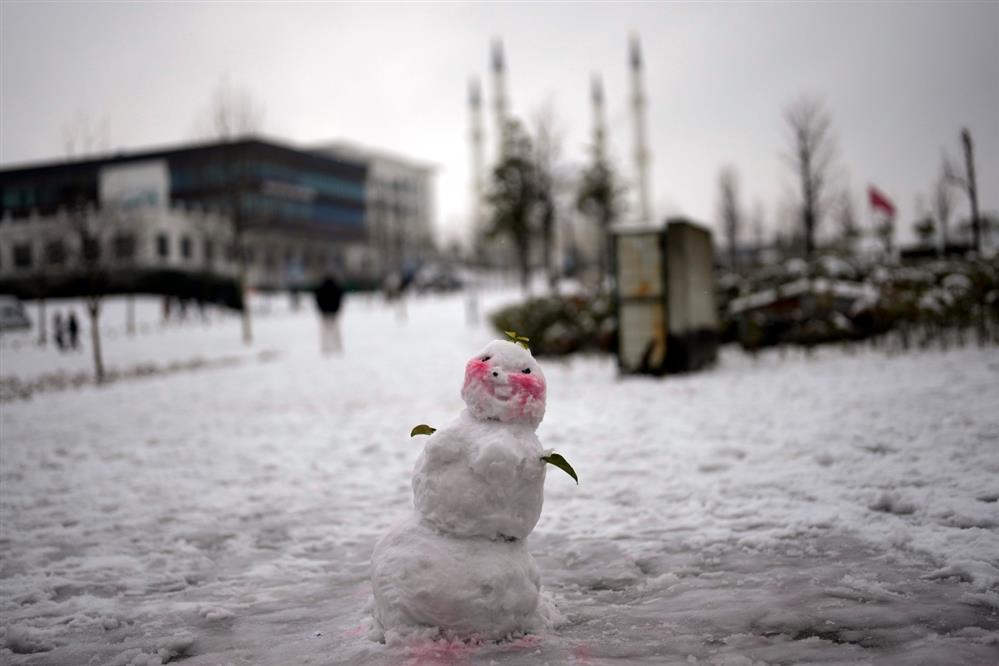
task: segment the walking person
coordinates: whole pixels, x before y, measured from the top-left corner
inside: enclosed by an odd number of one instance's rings
[[[333,352],[342,352],[342,341],[339,326],[338,316],[342,301],[343,293],[342,287],[332,274],[328,274],[316,288],[314,294],[316,304],[320,314],[321,324],[321,351],[325,356]]]
[[[78,349],[79,343],[79,325],[74,311],[70,311],[68,318],[68,322],[67,326],[69,339],[69,347],[73,349]]]
[[[59,351],[64,351],[66,347],[66,332],[61,312],[56,312],[53,317],[53,326],[56,345]]]

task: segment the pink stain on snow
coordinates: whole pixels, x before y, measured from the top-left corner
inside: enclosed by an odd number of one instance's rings
[[[531,650],[540,646],[541,640],[537,635],[529,634],[511,642],[509,646],[511,650]]]
[[[366,629],[364,625],[358,625],[358,626],[347,629],[343,632],[344,637],[350,638],[354,638],[362,636],[366,633]]]
[[[414,643],[407,647],[408,658],[406,662],[408,666],[434,666],[448,664],[468,663],[472,654],[478,649],[477,647],[456,639],[452,641],[442,639],[434,641],[423,641]]]
[[[587,644],[580,644],[573,648],[572,653],[573,658],[576,663],[584,664],[588,664],[592,663],[592,652],[591,647]]]

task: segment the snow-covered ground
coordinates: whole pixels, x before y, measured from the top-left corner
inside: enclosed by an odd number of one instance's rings
[[[346,354],[320,358],[317,321],[309,303],[296,313],[278,302],[256,318],[256,343],[244,350],[235,317],[161,328],[155,301],[140,302],[140,334],[125,337],[122,302],[109,303],[107,357],[119,371],[141,365],[175,369],[97,387],[38,391],[30,398],[0,405],[0,661],[13,664],[365,664],[998,663],[999,651],[999,349],[970,349],[891,356],[868,350],[822,349],[813,356],[764,354],[757,362],[728,349],[714,371],[662,380],[618,377],[612,358],[547,361],[548,413],[538,433],[543,444],[565,455],[580,475],[580,486],[554,469],[548,476],[545,510],[528,544],[567,623],[552,633],[500,644],[384,646],[365,639],[369,557],[374,542],[411,504],[410,477],[422,440],[407,436],[414,423],[444,424],[458,415],[464,361],[494,335],[486,326],[467,326],[461,296],[411,301],[406,320],[374,300],[348,298],[343,322]],[[0,340],[0,380],[88,370],[90,356],[39,349],[24,334]],[[505,297],[494,293],[483,309]]]

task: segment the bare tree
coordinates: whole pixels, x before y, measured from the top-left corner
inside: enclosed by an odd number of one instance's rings
[[[248,290],[248,251],[246,233],[248,214],[245,204],[245,194],[249,186],[248,159],[244,146],[232,146],[225,167],[226,172],[224,197],[231,226],[232,241],[236,249],[237,277],[241,303],[242,336],[245,344],[252,344],[252,326]],[[250,93],[244,89],[231,86],[227,79],[222,79],[213,96],[211,103],[202,118],[202,124],[208,135],[228,142],[258,132],[262,126],[263,112]]]
[[[973,238],[973,245],[976,251],[981,251],[982,230],[978,204],[977,188],[972,139],[970,132],[967,128],[963,128],[961,134],[965,163],[963,168],[955,166],[950,160],[945,158],[944,165],[945,176],[950,182],[959,186],[966,190],[971,210],[970,222]]]
[[[263,109],[247,89],[232,85],[225,76],[220,81],[212,95],[210,104],[203,112],[198,121],[197,133],[212,139],[232,140],[259,132],[263,125],[264,113]]]
[[[64,123],[62,128],[64,153],[68,158],[85,156],[108,150],[110,145],[110,133],[108,117],[104,115],[98,122],[81,110]],[[47,291],[51,286],[50,273],[51,267],[48,255],[50,243],[59,243],[58,237],[46,233],[42,235],[42,245],[36,273],[36,281],[38,289],[39,329],[38,344],[44,346],[48,342],[47,315]]]
[[[534,153],[531,139],[518,121],[509,120],[504,131],[502,158],[493,171],[488,197],[491,208],[491,236],[508,236],[514,244],[518,263],[522,288],[526,293],[529,289],[530,275],[531,242],[533,235],[532,223],[538,199],[537,192],[538,179],[535,172]]]
[[[979,212],[973,148],[973,142],[968,128],[963,128],[961,135],[965,158],[965,183],[971,208],[971,219],[974,237],[975,250],[981,252],[982,230],[981,220]]]
[[[777,205],[775,213],[774,243],[782,259],[786,259],[795,254],[800,254],[803,246],[801,239],[801,227],[798,220],[798,206],[795,200],[795,195],[786,188],[782,193]]]
[[[947,175],[947,159],[944,155],[942,171],[935,184],[933,195],[933,208],[939,228],[941,239],[941,251],[945,254],[949,243],[948,227],[953,207],[953,197],[951,189],[951,183]]]
[[[790,167],[794,170],[800,186],[800,219],[804,242],[805,259],[811,259],[815,250],[815,235],[825,211],[827,189],[830,183],[832,163],[835,151],[834,140],[831,131],[831,120],[822,103],[814,98],[802,97],[787,107],[783,113],[790,135],[791,150],[786,159]]]
[[[55,242],[55,238],[46,233],[41,236],[42,244],[41,251],[35,272],[38,296],[38,306],[39,336],[37,342],[38,346],[46,346],[48,341],[46,305],[49,285],[49,276],[48,272],[49,266],[48,248],[50,243]]]
[[[754,200],[752,216],[750,222],[754,248],[753,253],[754,262],[758,267],[762,262],[763,249],[765,244],[764,231],[764,223],[765,217],[763,203],[758,199]]]
[[[613,265],[611,254],[611,228],[623,211],[625,202],[624,198],[625,190],[609,158],[604,155],[599,142],[595,142],[592,148],[591,162],[582,172],[576,195],[576,206],[583,216],[595,223],[601,233],[601,247],[599,255],[599,262],[602,278],[600,284],[604,285]]]
[[[720,213],[727,244],[730,270],[736,270],[738,261],[737,254],[741,221],[741,214],[738,203],[737,176],[733,167],[725,167],[721,172],[719,177]]]
[[[915,206],[916,215],[913,224],[913,229],[918,239],[921,246],[928,247],[932,246],[933,237],[936,231],[933,217],[926,208],[922,195],[916,195]]]
[[[839,243],[844,254],[851,257],[856,251],[856,246],[861,234],[855,211],[853,200],[848,189],[843,189],[836,198],[835,212],[838,229]]]
[[[110,146],[110,127],[108,118],[105,114],[99,121],[92,119],[87,113],[77,112],[72,118],[63,124],[63,145],[66,156],[70,158],[90,155],[98,151],[107,151]]]
[[[555,236],[558,218],[557,198],[564,183],[558,166],[561,157],[563,135],[552,107],[548,104],[542,107],[534,117],[534,141],[533,145],[534,165],[534,172],[536,179],[536,214],[541,235],[544,265],[550,290],[555,291],[557,285],[558,273],[555,250]]]
[[[98,384],[106,380],[100,331],[100,318],[103,299],[107,292],[110,280],[110,263],[109,242],[118,221],[115,211],[108,207],[103,208],[81,200],[69,210],[69,227],[74,239],[73,262],[83,288],[86,309],[90,323],[91,343],[95,380]]]

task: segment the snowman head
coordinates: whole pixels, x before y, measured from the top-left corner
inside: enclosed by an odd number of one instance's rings
[[[462,397],[473,417],[482,420],[496,420],[507,423],[529,424],[536,428],[544,417],[546,394],[546,381],[540,367],[528,350],[512,342],[496,340],[489,344],[466,364]]]

